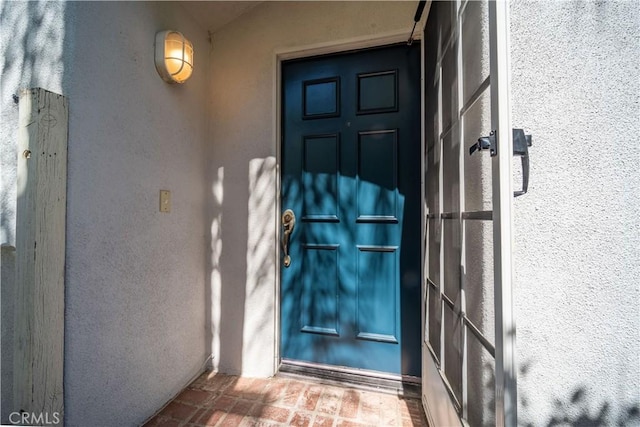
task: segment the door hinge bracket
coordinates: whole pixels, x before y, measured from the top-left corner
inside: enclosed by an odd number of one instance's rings
[[[496,131],[491,131],[490,136],[480,137],[476,143],[470,147],[469,154],[472,155],[475,151],[479,151],[490,150],[491,157],[497,156],[496,142],[495,135]]]

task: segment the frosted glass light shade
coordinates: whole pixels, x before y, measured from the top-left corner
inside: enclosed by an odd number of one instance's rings
[[[188,40],[179,32],[171,30],[157,32],[155,43],[155,62],[156,68],[160,76],[166,81],[170,83],[183,83],[191,76],[193,69],[193,57],[194,55],[192,43]]]

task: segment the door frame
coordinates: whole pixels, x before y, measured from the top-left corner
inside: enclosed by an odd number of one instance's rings
[[[508,0],[487,0],[488,11],[490,70],[489,74],[491,129],[495,131],[497,154],[491,160],[492,200],[493,252],[494,280],[495,383],[493,388],[496,427],[517,425],[517,383],[516,324],[514,315],[513,250],[514,241],[513,176],[512,158],[513,146],[510,96],[511,92],[510,75],[510,13]],[[452,402],[450,386],[440,387],[448,382],[441,370],[429,362],[433,353],[429,347],[423,357],[423,376],[431,376],[430,381],[438,377],[436,389],[426,390],[423,383],[423,403],[427,418],[432,424],[437,423],[433,418],[425,397],[429,391],[437,395],[439,402]],[[457,418],[461,425],[465,425],[461,414],[450,404],[437,413],[447,423],[452,422]],[[471,0],[457,0],[457,15]],[[427,10],[427,17],[422,26],[423,39],[431,10]],[[458,62],[462,59],[461,47],[459,47]],[[424,293],[423,289],[423,317],[424,313]]]
[[[281,257],[281,233],[280,215],[282,211],[281,199],[282,131],[281,115],[282,99],[281,93],[282,83],[281,66],[284,61],[345,52],[406,42],[411,31],[411,26],[402,30],[384,33],[372,36],[361,36],[329,42],[278,49],[274,51],[272,68],[273,74],[272,110],[274,127],[272,136],[276,144],[276,199],[274,216],[275,236],[275,282],[274,297],[275,305],[274,310],[275,346],[273,372],[278,373],[281,359],[280,350],[281,339],[280,320],[280,301],[281,279],[280,271]],[[421,159],[421,194],[424,194],[424,59],[424,52],[421,48],[421,92],[420,96],[421,138],[420,145]],[[424,206],[421,202],[421,233],[424,234]],[[422,40],[422,31],[414,33],[413,39],[418,41]],[[424,309],[421,307],[421,327],[424,327]],[[423,281],[423,269],[421,269],[421,284]],[[424,258],[423,252],[420,259]]]
[[[509,426],[517,424],[517,369],[516,346],[516,326],[513,305],[513,262],[514,228],[512,166],[513,150],[510,93],[510,32],[509,3],[505,1],[489,1],[490,72],[491,80],[491,126],[496,132],[497,155],[492,159],[492,173],[494,272],[495,342],[496,355],[495,360],[495,417],[497,426]]]

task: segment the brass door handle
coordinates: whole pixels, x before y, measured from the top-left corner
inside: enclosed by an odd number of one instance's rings
[[[295,226],[295,214],[290,208],[284,211],[282,217],[282,221],[283,231],[282,244],[284,253],[284,257],[283,261],[285,268],[289,267],[291,263],[291,258],[289,254],[289,244],[291,236]]]

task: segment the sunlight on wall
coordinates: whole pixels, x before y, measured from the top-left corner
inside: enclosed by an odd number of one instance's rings
[[[640,10],[636,2],[555,2],[513,1],[511,8],[512,40],[512,114],[515,127],[525,126],[533,135],[529,193],[514,200],[514,311],[517,321],[517,348],[520,370],[518,377],[518,418],[522,425],[640,425],[640,313],[638,309],[640,266],[640,220],[638,205],[640,178],[637,167],[637,140],[640,111],[640,77],[638,63],[640,52]],[[585,151],[585,136],[598,135],[593,149]]]
[[[276,267],[274,242],[276,239],[273,221],[276,204],[276,157],[268,157],[264,159],[252,159],[249,164],[248,236],[247,247],[247,271],[246,292],[248,297],[245,301],[245,307],[244,340],[243,347],[245,351],[243,358],[247,364],[272,352],[266,352],[265,348],[272,348],[275,344],[270,338],[269,332],[273,330],[273,316],[274,304],[273,279]],[[261,341],[260,337],[268,337]]]
[[[222,282],[220,268],[220,259],[222,251],[222,238],[221,234],[222,230],[222,208],[224,193],[224,167],[220,167],[217,172],[217,176],[212,184],[211,189],[215,205],[215,209],[218,213],[216,217],[212,220],[211,229],[211,323],[212,327],[220,324],[220,312],[221,290]],[[220,354],[220,336],[219,331],[212,330],[211,354],[216,355]],[[212,366],[215,371],[219,368],[219,358],[214,357],[212,361]]]
[[[20,102],[21,106],[19,109],[18,122],[19,128],[16,133],[14,130],[13,134],[18,136],[16,140],[21,140],[25,141],[29,140],[30,125],[32,124],[27,122],[35,117],[31,114],[33,98],[30,96],[24,96]],[[28,179],[29,163],[26,162],[27,167],[21,168],[15,167],[18,169],[14,177],[17,177],[16,182],[16,190],[17,198],[22,197],[28,185]],[[30,144],[27,146],[31,146],[31,142]]]
[[[0,81],[0,97],[1,109],[0,132],[2,143],[1,157],[2,163],[2,184],[1,191],[2,215],[0,235],[3,243],[15,243],[16,163],[16,150],[17,141],[16,134],[18,109],[12,95],[18,95],[22,88],[41,87],[53,92],[62,93],[64,71],[63,56],[65,33],[65,2],[56,2],[40,1],[38,2],[0,2],[0,54],[2,58],[2,77]]]
[[[415,5],[407,2],[263,2],[248,13],[216,32],[212,39],[211,74],[211,167],[226,167],[224,236],[225,241],[220,268],[223,285],[221,294],[223,298],[222,313],[228,309],[231,320],[225,323],[225,317],[210,327],[223,338],[222,356],[231,358],[226,372],[241,372],[247,375],[268,376],[275,374],[273,360],[276,355],[276,295],[278,262],[264,257],[263,252],[268,245],[272,253],[279,243],[274,238],[279,215],[272,200],[270,209],[258,202],[260,198],[274,198],[275,194],[259,194],[263,180],[254,174],[262,168],[261,176],[275,173],[267,170],[278,150],[275,135],[275,51],[294,48],[386,34],[403,30],[408,26],[415,11]],[[260,34],[258,38],[252,36],[257,28]],[[251,236],[256,235],[260,243],[253,241]],[[267,229],[261,221],[268,221]],[[235,342],[242,335],[242,343]]]

